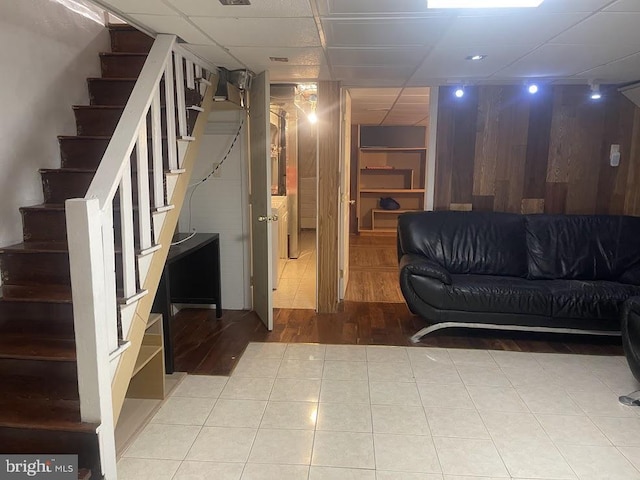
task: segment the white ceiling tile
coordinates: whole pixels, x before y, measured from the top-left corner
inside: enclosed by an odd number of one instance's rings
[[[443,34],[451,22],[449,18],[405,19],[381,19],[359,20],[330,19],[324,18],[322,22],[327,38],[327,47],[419,47],[437,42]]]
[[[376,66],[385,65],[389,66],[396,65],[410,65],[415,67],[422,59],[426,50],[422,47],[420,48],[386,48],[370,49],[329,48],[328,51],[329,60],[332,65],[345,65]]]
[[[613,62],[605,66],[599,67],[576,75],[576,78],[612,83],[623,83],[632,82],[640,80],[640,53],[623,59]]]
[[[433,12],[428,10],[426,4],[426,0],[320,0],[318,4],[321,15],[344,15],[348,16],[363,15],[388,15],[407,14],[426,13],[430,12],[433,16]]]
[[[201,45],[185,44],[184,47],[200,57],[212,63],[217,66],[226,68],[230,70],[245,68],[245,66],[238,62],[222,49],[220,47],[213,45]]]
[[[496,73],[497,77],[567,77],[599,66],[608,63],[612,60],[628,56],[640,50],[638,46],[621,45],[615,46],[604,44],[588,46],[580,45],[550,45],[545,45],[506,68]]]
[[[560,35],[553,39],[551,43],[564,44],[583,44],[587,45],[610,44],[623,44],[640,45],[640,28],[638,28],[640,21],[640,13],[598,13]]]
[[[137,0],[133,2],[130,0],[106,0],[104,3],[113,7],[123,13],[139,13],[146,14],[169,15],[176,15],[175,11],[160,0]]]
[[[266,69],[279,66],[304,65],[321,65],[324,61],[322,48],[318,47],[295,48],[285,47],[230,47],[230,52],[253,69]],[[270,57],[284,57],[290,60],[285,63],[275,63],[268,58]]]
[[[386,116],[386,112],[369,112],[371,113],[361,114],[357,113],[352,115],[352,124],[371,125],[376,125],[381,123]]]
[[[270,46],[297,47],[320,46],[320,40],[314,20],[310,18],[262,18],[258,19],[252,18],[219,18],[194,16],[190,18],[214,39],[226,47],[237,46],[247,46],[266,47]]]
[[[401,89],[397,88],[367,88],[365,89],[353,88],[349,90],[353,99],[365,98],[366,99],[370,98],[393,97],[394,99],[401,93]]]
[[[442,39],[440,45],[445,45],[449,47],[465,47],[473,49],[481,45],[520,45],[537,46],[557,35],[586,17],[588,13],[557,13],[553,14],[533,13],[517,13],[517,14],[465,16],[457,18],[453,25]]]
[[[611,3],[611,0],[544,0],[544,2],[535,10],[543,12],[594,12]]]
[[[609,12],[609,11],[616,12],[640,12],[640,2],[637,0],[619,0],[611,6],[605,9],[604,11]]]
[[[133,14],[129,16],[143,26],[154,32],[159,33],[175,34],[184,40],[189,43],[202,45],[209,44],[213,44],[214,42],[193,25],[180,16],[155,15]]]
[[[406,81],[413,71],[413,67],[391,67],[379,66],[371,67],[349,66],[333,66],[333,72],[337,80],[345,80],[362,78],[397,80],[401,84]]]
[[[320,77],[321,69],[320,65],[314,66],[278,66],[269,68],[270,80],[274,82],[315,81]]]
[[[270,17],[312,17],[312,11],[308,0],[254,0],[250,6],[224,6],[217,0],[167,0],[188,16],[237,17],[253,17],[257,18]]]
[[[487,77],[518,59],[529,52],[531,47],[527,46],[510,44],[501,44],[482,46],[478,46],[472,49],[465,47],[452,47],[443,42],[434,49],[415,73],[414,78],[421,80],[436,78],[449,78],[456,79],[469,78],[474,79]],[[466,57],[475,54],[487,54],[486,58],[481,61],[474,61],[466,60]]]

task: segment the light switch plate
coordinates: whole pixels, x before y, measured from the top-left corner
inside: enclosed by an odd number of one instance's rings
[[[620,145],[618,144],[613,144],[611,145],[610,154],[610,166],[615,167],[619,166],[620,162]]]

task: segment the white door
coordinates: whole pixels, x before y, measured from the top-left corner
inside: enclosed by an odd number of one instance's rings
[[[341,107],[342,111],[341,120],[341,152],[340,169],[341,173],[340,184],[340,211],[341,219],[339,223],[339,268],[342,273],[339,282],[339,300],[344,300],[349,278],[349,239],[350,201],[351,139],[351,97],[348,90],[342,89]]]
[[[269,330],[273,330],[272,285],[272,271],[273,267],[272,246],[271,175],[270,156],[270,134],[269,111],[270,93],[268,72],[263,72],[254,78],[251,88],[249,106],[250,190],[250,206],[252,241],[252,279],[253,308]]]

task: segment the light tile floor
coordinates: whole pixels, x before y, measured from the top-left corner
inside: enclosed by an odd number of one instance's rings
[[[297,259],[279,260],[279,276],[278,287],[274,292],[273,296],[274,308],[316,309],[316,235],[315,231],[306,230],[301,232],[300,239],[300,254]]]
[[[119,460],[120,480],[488,480],[507,479],[640,480],[640,408],[619,405],[617,397],[640,388],[622,357],[610,357],[432,348],[251,343],[230,377],[187,376]]]

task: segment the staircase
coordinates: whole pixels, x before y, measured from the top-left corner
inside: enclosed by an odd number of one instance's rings
[[[100,54],[102,77],[88,79],[90,106],[73,106],[78,136],[60,136],[61,169],[40,169],[44,198],[44,204],[20,208],[23,221],[23,243],[0,249],[0,267],[2,276],[0,307],[0,452],[7,454],[79,454],[79,478],[101,478],[100,447],[97,432],[99,425],[81,420],[69,257],[64,203],[67,199],[84,197],[91,183],[155,39],[127,26],[109,26],[112,52]],[[196,121],[202,97],[199,88],[185,88],[188,136]],[[118,297],[123,297],[122,251],[121,242],[115,240],[116,290]],[[132,156],[133,198],[137,198],[135,150]],[[155,217],[163,215],[172,207],[166,204],[162,209],[152,209],[151,215],[156,227]],[[165,140],[163,151],[167,150],[167,121],[163,114],[162,135]],[[163,188],[170,182],[170,175],[178,175],[181,171],[166,171]],[[114,215],[115,239],[119,238],[119,215]],[[136,253],[141,256],[140,242],[138,233],[135,240]],[[116,194],[113,209],[118,212],[121,204]],[[149,120],[149,151],[152,151],[151,124]],[[160,101],[163,113],[165,108],[164,86]],[[150,179],[150,195],[154,196],[154,181]],[[139,218],[139,212],[133,207],[133,218]],[[122,328],[120,324],[120,340],[123,345]],[[150,161],[149,176],[154,172]]]

